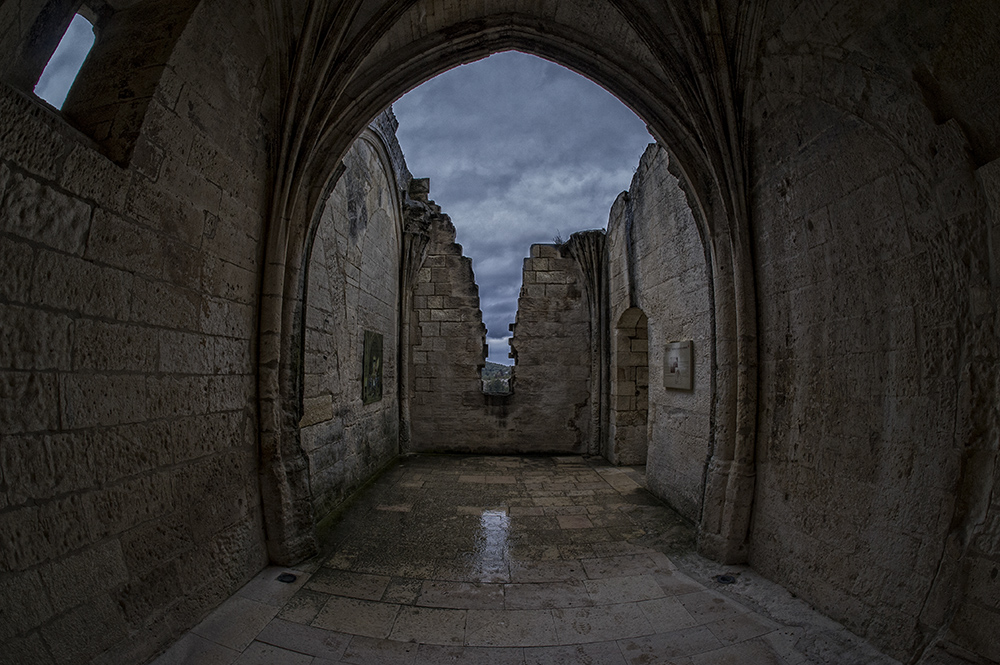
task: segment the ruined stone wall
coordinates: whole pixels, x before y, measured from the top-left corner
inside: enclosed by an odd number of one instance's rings
[[[370,131],[357,141],[344,161],[346,168],[322,209],[309,261],[304,364],[303,407],[301,439],[308,456],[315,515],[318,521],[397,454],[399,414],[397,356],[399,337],[400,203],[394,168],[378,136]],[[381,399],[367,404],[362,400],[363,353],[366,330],[382,335]]]
[[[709,272],[704,245],[677,179],[668,172],[668,151],[652,143],[642,157],[629,191],[620,195],[611,210],[608,233],[610,276],[610,294],[612,410],[607,457],[621,463],[647,463],[647,486],[689,519],[699,521],[704,487],[704,471],[711,445],[712,359],[712,309]],[[616,446],[618,412],[630,412],[629,392],[641,398],[642,381],[637,387],[625,373],[631,362],[622,357],[623,349],[613,336],[624,334],[619,325],[636,307],[648,318],[648,418],[643,439],[649,448],[640,452]],[[669,341],[693,340],[693,391],[664,388],[664,350]]]
[[[140,663],[233,592],[266,563],[257,476],[256,331],[261,236],[266,205],[267,149],[277,104],[262,88],[267,79],[260,17],[253,10],[234,12],[219,2],[203,2],[191,18],[149,104],[129,166],[117,166],[55,112],[34,99],[28,89],[0,85],[0,469],[0,653],[12,663]]]
[[[559,245],[533,244],[529,256],[524,260],[521,290],[511,344],[514,363],[510,423],[514,429],[512,442],[530,451],[562,451],[578,453],[586,452],[593,432],[590,407],[591,343],[590,318],[581,268]]]
[[[901,4],[809,2],[769,4],[762,35],[764,45],[751,108],[752,206],[760,353],[757,480],[751,538],[751,564],[857,632],[904,659],[920,653],[929,641],[941,636],[992,660],[1000,659],[1000,541],[997,527],[997,245],[978,175],[997,158],[997,113],[980,113],[985,104],[996,110],[1000,88],[993,68],[975,65],[1000,58],[996,36],[1000,8],[991,2]]]
[[[451,220],[433,204],[426,258],[417,276],[412,301],[411,334],[412,382],[410,388],[411,418],[411,447],[415,450],[439,450],[488,451],[492,445],[488,438],[479,370],[485,364],[486,350],[485,341],[486,329],[483,323],[471,260],[462,254],[462,247],[455,242],[456,232]]]
[[[521,452],[583,452],[592,434],[589,407],[589,316],[582,288],[580,270],[574,260],[563,256],[554,245],[533,245],[524,265],[524,282],[520,296],[513,348],[517,351],[513,395],[484,395],[479,372],[486,358],[485,335],[471,260],[463,256],[461,246],[455,243],[455,228],[448,217],[437,212],[432,217],[427,255],[414,289],[412,322],[411,445],[412,450],[502,453]]]

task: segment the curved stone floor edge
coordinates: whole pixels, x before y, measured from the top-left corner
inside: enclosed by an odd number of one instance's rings
[[[535,665],[589,663],[605,665],[893,665],[897,663],[786,591],[744,567],[722,567],[694,554],[691,526],[642,488],[642,468],[616,468],[601,460],[578,457],[462,456],[413,455],[405,456],[347,509],[324,544],[324,553],[295,569],[268,567],[154,661],[155,665],[330,665],[335,664],[422,665],[452,663],[471,665]],[[720,574],[730,574],[736,582],[726,585],[714,580]]]

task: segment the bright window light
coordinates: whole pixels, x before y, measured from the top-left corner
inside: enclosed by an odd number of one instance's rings
[[[77,13],[45,68],[34,90],[35,94],[56,108],[60,110],[95,40],[94,30],[91,22]]]

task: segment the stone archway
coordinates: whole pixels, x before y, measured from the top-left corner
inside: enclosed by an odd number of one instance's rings
[[[717,12],[689,12],[674,4],[653,10],[630,3],[596,2],[584,10],[544,4],[526,14],[519,3],[505,0],[486,5],[449,8],[425,2],[348,2],[332,8],[315,3],[303,17],[276,4],[273,35],[300,34],[298,55],[281,75],[285,112],[282,144],[277,156],[261,300],[260,355],[261,474],[270,554],[273,561],[290,562],[311,554],[313,544],[311,506],[297,426],[295,326],[302,308],[301,280],[306,232],[326,183],[354,138],[375,115],[407,90],[449,68],[504,50],[519,50],[553,60],[603,85],[645,119],[657,141],[668,147],[712,255],[718,367],[715,402],[716,438],[708,473],[700,538],[702,552],[724,562],[743,561],[753,486],[753,454],[756,412],[756,343],[754,286],[747,218],[741,113],[734,81],[751,79],[731,73],[752,66],[740,54],[755,38],[755,14],[743,14],[737,26],[724,25]],[[279,44],[275,53],[293,52]]]

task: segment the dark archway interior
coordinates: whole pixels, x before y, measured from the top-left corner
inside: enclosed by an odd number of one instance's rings
[[[455,355],[482,352],[450,220],[397,153],[392,117],[379,113],[410,88],[451,67],[511,48],[554,60],[603,85],[645,120],[658,143],[643,156],[632,187],[615,202],[608,231],[533,250],[531,272],[552,282],[535,294],[575,360],[573,414],[537,419],[539,449],[564,450],[550,426],[572,431],[565,452],[612,460],[612,347],[621,313],[636,307],[648,316],[647,488],[694,524],[697,551],[715,565],[746,564],[897,660],[924,664],[1000,661],[997,318],[1000,107],[998,11],[992,0],[883,4],[813,0],[743,4],[694,0],[567,3],[351,2],[107,0],[103,2],[25,0],[0,4],[0,410],[0,652],[14,663],[146,663],[270,564],[293,565],[311,557],[345,499],[459,408],[418,399],[441,376],[435,339],[471,338]],[[61,113],[31,92],[67,24],[79,10],[93,16],[98,39]],[[692,341],[692,390],[672,390],[663,378],[667,342]],[[530,394],[531,339],[541,338],[520,318],[518,394]],[[630,479],[625,471],[602,467],[600,481],[619,494]],[[500,420],[507,405],[485,404],[476,384],[478,407]],[[552,390],[530,403],[552,411]]]

